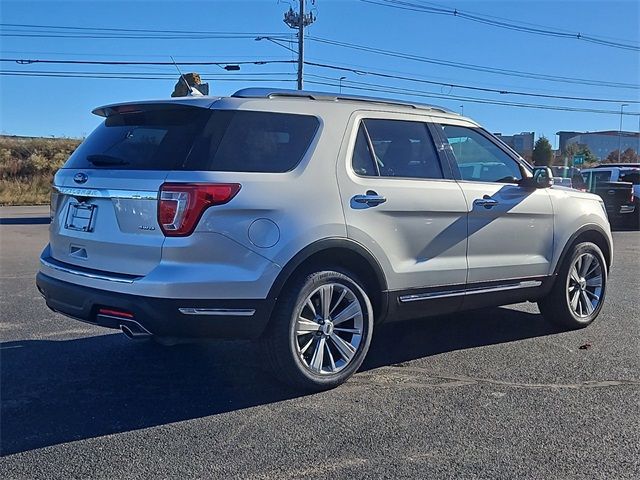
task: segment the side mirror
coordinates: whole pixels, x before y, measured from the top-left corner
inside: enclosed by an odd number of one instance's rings
[[[520,184],[522,187],[538,189],[539,188],[549,188],[553,183],[553,175],[552,171],[550,167],[534,167],[533,172],[533,177],[527,177],[522,180]]]

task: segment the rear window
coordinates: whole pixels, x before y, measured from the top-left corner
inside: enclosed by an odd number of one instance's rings
[[[85,169],[98,168],[138,170],[170,170],[178,168],[186,159],[197,136],[210,115],[210,110],[194,107],[173,107],[120,114],[110,116],[86,138],[70,157],[63,168]]]
[[[156,106],[150,110],[112,115],[89,136],[70,157],[64,168],[85,169],[98,168],[140,170],[189,170],[255,172],[285,172],[293,169],[300,162],[314,137],[319,125],[318,118],[311,116],[268,112],[211,110],[195,107],[178,107],[164,108]]]
[[[277,173],[291,170],[297,166],[309,147],[320,124],[316,117],[305,115],[250,111],[235,111],[213,110],[201,136],[197,140],[192,153],[183,167],[188,170],[198,170]]]
[[[640,170],[635,170],[633,171],[625,171],[621,172],[619,177],[619,181],[624,182],[629,182],[635,185],[636,185],[640,184]]]

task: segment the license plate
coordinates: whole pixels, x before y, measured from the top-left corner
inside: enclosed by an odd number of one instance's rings
[[[65,228],[78,231],[88,232],[92,232],[94,227],[94,222],[98,206],[79,203],[71,203],[69,206],[65,222]]]

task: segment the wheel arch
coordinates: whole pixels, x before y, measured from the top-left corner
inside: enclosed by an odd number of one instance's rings
[[[373,305],[376,324],[385,320],[388,309],[388,289],[386,279],[382,268],[371,252],[359,243],[347,238],[329,238],[314,242],[301,250],[284,266],[271,287],[268,298],[275,304],[289,281],[302,271],[324,268],[328,266],[342,268],[354,274],[363,283]]]
[[[566,243],[556,263],[553,274],[557,275],[558,271],[568,255],[569,255],[573,246],[582,242],[591,242],[597,245],[601,250],[605,258],[607,266],[607,271],[609,271],[612,265],[612,246],[608,236],[604,230],[599,225],[591,224],[582,227],[572,234]]]

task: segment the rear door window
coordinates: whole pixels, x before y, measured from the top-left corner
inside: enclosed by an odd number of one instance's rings
[[[352,167],[357,174],[364,176],[371,176],[434,179],[443,179],[443,174],[437,153],[426,123],[411,121],[375,119],[366,119],[360,124],[352,159]]]

